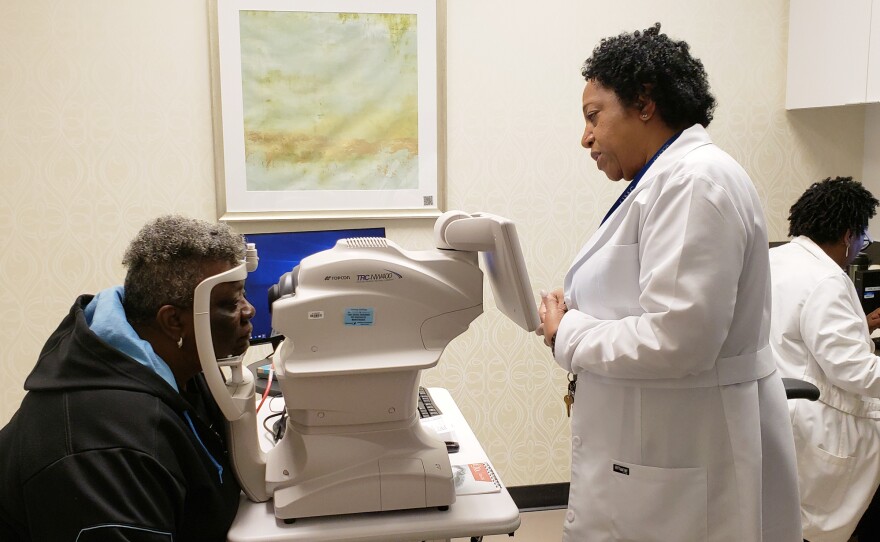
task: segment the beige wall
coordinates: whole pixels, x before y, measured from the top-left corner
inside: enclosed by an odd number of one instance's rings
[[[143,221],[170,210],[215,220],[207,13],[204,0],[79,0],[1,0],[0,9],[0,321],[0,425],[11,417],[23,396],[22,385],[42,345],[78,293],[91,292],[122,281],[121,252]],[[448,2],[447,67],[448,208],[490,211],[516,220],[535,290],[559,285],[568,264],[623,186],[606,181],[580,146],[580,65],[601,37],[663,21],[666,32],[687,40],[706,66],[720,105],[709,133],[750,171],[766,204],[772,238],[784,238],[786,210],[809,182],[830,175],[863,173],[864,107],[785,112],[784,103],[788,2],[784,0],[629,0],[601,3],[566,0],[475,0]],[[426,385],[448,387],[509,486],[568,480],[568,424],[561,399],[566,380],[539,342],[502,318],[487,298],[487,312],[447,349],[438,367],[423,375]],[[429,221],[386,222],[390,237],[405,247],[418,249],[430,246]]]

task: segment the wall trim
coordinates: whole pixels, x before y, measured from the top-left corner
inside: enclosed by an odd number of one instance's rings
[[[533,511],[566,508],[567,506],[570,482],[554,483],[507,487],[509,493],[521,512],[526,511]]]

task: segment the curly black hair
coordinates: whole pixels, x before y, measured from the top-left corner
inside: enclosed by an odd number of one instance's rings
[[[604,87],[613,90],[625,107],[637,106],[646,96],[654,101],[660,116],[672,129],[681,130],[696,124],[707,127],[713,118],[716,101],[709,88],[706,72],[701,61],[691,56],[687,42],[671,40],[666,34],[660,34],[660,22],[647,29],[602,39],[580,71],[587,81],[594,80]]]
[[[852,233],[861,233],[867,228],[869,220],[875,216],[878,201],[862,184],[850,177],[830,177],[811,185],[790,209],[789,220],[790,224],[789,236],[806,236],[818,244],[822,244],[838,242],[848,229]]]
[[[181,307],[192,307],[195,287],[205,278],[202,267],[208,262],[221,261],[234,265],[245,256],[244,238],[224,223],[215,224],[178,215],[166,215],[157,218],[143,226],[126,251],[122,263],[128,268],[124,283],[124,310],[130,323],[144,323],[152,320],[162,305],[171,304]]]

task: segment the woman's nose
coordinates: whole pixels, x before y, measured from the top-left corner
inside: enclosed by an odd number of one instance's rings
[[[582,136],[581,145],[585,148],[591,148],[594,141],[594,138],[592,130],[586,128]]]
[[[255,316],[256,312],[255,308],[249,301],[245,300],[246,305],[242,312],[243,317],[248,320],[252,319]]]

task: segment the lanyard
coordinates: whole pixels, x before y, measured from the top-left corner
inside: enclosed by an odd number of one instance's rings
[[[636,187],[641,179],[655,161],[671,144],[675,142],[682,132],[678,132],[669,139],[663,145],[639,171],[634,178],[605,215],[600,224],[600,227],[609,217],[622,203]]]

